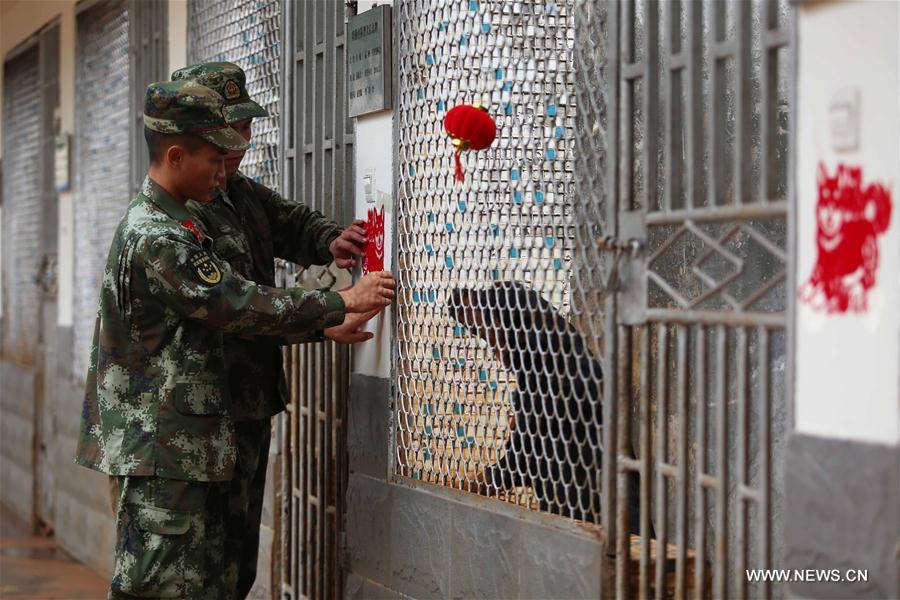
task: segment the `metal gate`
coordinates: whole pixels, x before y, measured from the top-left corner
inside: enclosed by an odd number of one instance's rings
[[[74,230],[75,236],[73,324],[74,356],[73,372],[77,380],[83,380],[87,372],[97,307],[99,287],[112,237],[129,201],[131,189],[129,155],[131,150],[129,24],[126,0],[105,0],[88,4],[77,15],[76,104],[73,166],[75,173]]]
[[[793,69],[793,13],[787,1],[736,1],[585,3],[577,34],[581,118],[578,172],[582,187],[577,210],[594,229],[584,228],[586,262],[604,265],[611,288],[606,296],[606,398],[616,398],[604,406],[605,439],[604,474],[604,521],[610,551],[615,553],[615,595],[620,598],[657,596],[737,597],[778,594],[766,584],[749,584],[743,569],[769,567],[780,562],[781,462],[787,429],[790,346],[787,323],[792,304],[793,270],[789,174],[791,169],[788,134]],[[639,512],[639,536],[629,536],[630,510]]]
[[[321,344],[292,346],[285,349],[285,368],[292,400],[285,415],[277,421],[280,444],[277,523],[280,544],[279,565],[280,592],[283,598],[338,598],[343,595],[342,539],[347,474],[345,417],[350,374],[350,347],[327,342]],[[353,122],[347,115],[345,67],[345,3],[327,0],[285,3],[283,17],[283,88],[282,145],[284,152],[284,190],[293,198],[319,211],[339,223],[348,223],[353,213]],[[318,288],[348,285],[347,274],[332,267],[312,267],[301,271],[296,266],[280,264],[282,283]]]

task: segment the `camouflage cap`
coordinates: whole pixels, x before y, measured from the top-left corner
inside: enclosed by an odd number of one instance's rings
[[[250,118],[268,116],[268,111],[250,98],[246,86],[246,74],[238,65],[228,62],[209,62],[189,66],[179,69],[172,73],[172,80],[192,79],[222,95],[225,100],[225,116],[228,123],[233,123]]]
[[[146,89],[144,107],[144,123],[147,128],[162,133],[195,135],[227,151],[244,151],[249,145],[244,138],[228,125],[223,114],[224,99],[213,90],[192,80],[179,81],[151,83]]]

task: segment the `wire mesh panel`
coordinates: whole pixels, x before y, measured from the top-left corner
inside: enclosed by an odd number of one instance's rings
[[[346,411],[350,372],[350,347],[329,342],[295,346],[285,349],[285,367],[292,399],[281,421],[280,513],[280,547],[279,568],[281,593],[284,598],[337,598],[343,596],[343,570],[341,566],[341,538],[347,482]],[[284,156],[284,188],[291,196],[340,223],[347,223],[353,207],[353,120],[347,117],[345,38],[345,12],[343,3],[327,0],[286,3],[283,18],[284,45],[291,50],[284,55],[284,75],[282,129]],[[285,263],[281,266],[282,282],[314,289],[348,286],[348,275],[332,266],[302,269]]]
[[[37,338],[34,334],[38,329],[40,289],[37,279],[42,253],[43,221],[42,217],[40,156],[41,148],[41,113],[39,59],[39,45],[35,46],[7,61],[4,66],[3,137],[4,176],[3,181],[3,264],[4,318],[7,324],[3,332],[4,353],[26,363],[34,362]]]
[[[606,481],[612,507],[604,523],[616,552],[616,596],[768,596],[779,592],[761,584],[749,585],[743,569],[768,567],[779,558],[781,452],[786,438],[787,311],[789,307],[788,149],[792,13],[787,1],[626,2],[606,4],[609,16],[579,30],[579,72],[597,72],[599,63],[610,74],[616,92],[604,96],[608,144],[587,141],[578,148],[586,153],[614,152],[616,160],[607,172],[606,188],[618,201],[607,209],[618,237],[599,241],[598,248],[617,269],[618,294],[605,306],[615,317],[615,327],[606,331],[611,390],[617,401],[607,411],[617,426],[608,428],[605,473],[617,472],[615,481]],[[585,45],[599,26],[611,42],[598,49]],[[598,94],[579,88],[579,98]],[[588,172],[579,170],[580,181],[590,181]]]
[[[280,69],[280,24],[282,5],[281,0],[192,0],[188,5],[189,32],[188,55],[190,64],[209,61],[226,61],[236,63],[246,72],[248,95],[269,111],[269,117],[253,119],[253,141],[241,164],[241,172],[274,190],[280,186],[278,150],[281,76]]]
[[[77,18],[76,105],[74,166],[75,170],[75,254],[74,267],[75,277],[73,311],[74,375],[82,379],[87,371],[96,314],[100,283],[114,231],[131,198],[130,165],[129,159],[131,131],[129,73],[129,24],[126,2],[122,0],[106,0],[81,12]]]
[[[396,237],[399,286],[396,378],[396,471],[401,476],[471,491],[576,519],[599,522],[600,422],[602,374],[596,350],[573,318],[570,296],[575,223],[572,207],[574,185],[573,2],[410,1],[399,4],[399,190]],[[451,144],[442,127],[443,116],[455,105],[474,103],[484,106],[497,123],[497,140],[488,151],[464,154],[465,182],[455,182]]]

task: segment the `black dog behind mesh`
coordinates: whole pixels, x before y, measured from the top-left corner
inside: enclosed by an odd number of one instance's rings
[[[488,344],[505,367],[515,375],[517,388],[509,397],[514,413],[514,423],[500,460],[478,476],[479,492],[489,494],[494,490],[511,490],[516,487],[531,487],[541,510],[589,522],[599,522],[601,480],[602,369],[582,337],[568,321],[537,292],[515,282],[499,282],[485,289],[457,289],[453,291],[449,308],[452,317]],[[631,530],[637,531],[639,505],[636,478],[632,490]]]

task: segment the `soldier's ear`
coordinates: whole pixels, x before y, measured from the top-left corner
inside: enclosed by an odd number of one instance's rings
[[[179,169],[184,160],[185,150],[177,144],[171,144],[166,150],[164,156],[164,160],[169,167],[176,169]]]

